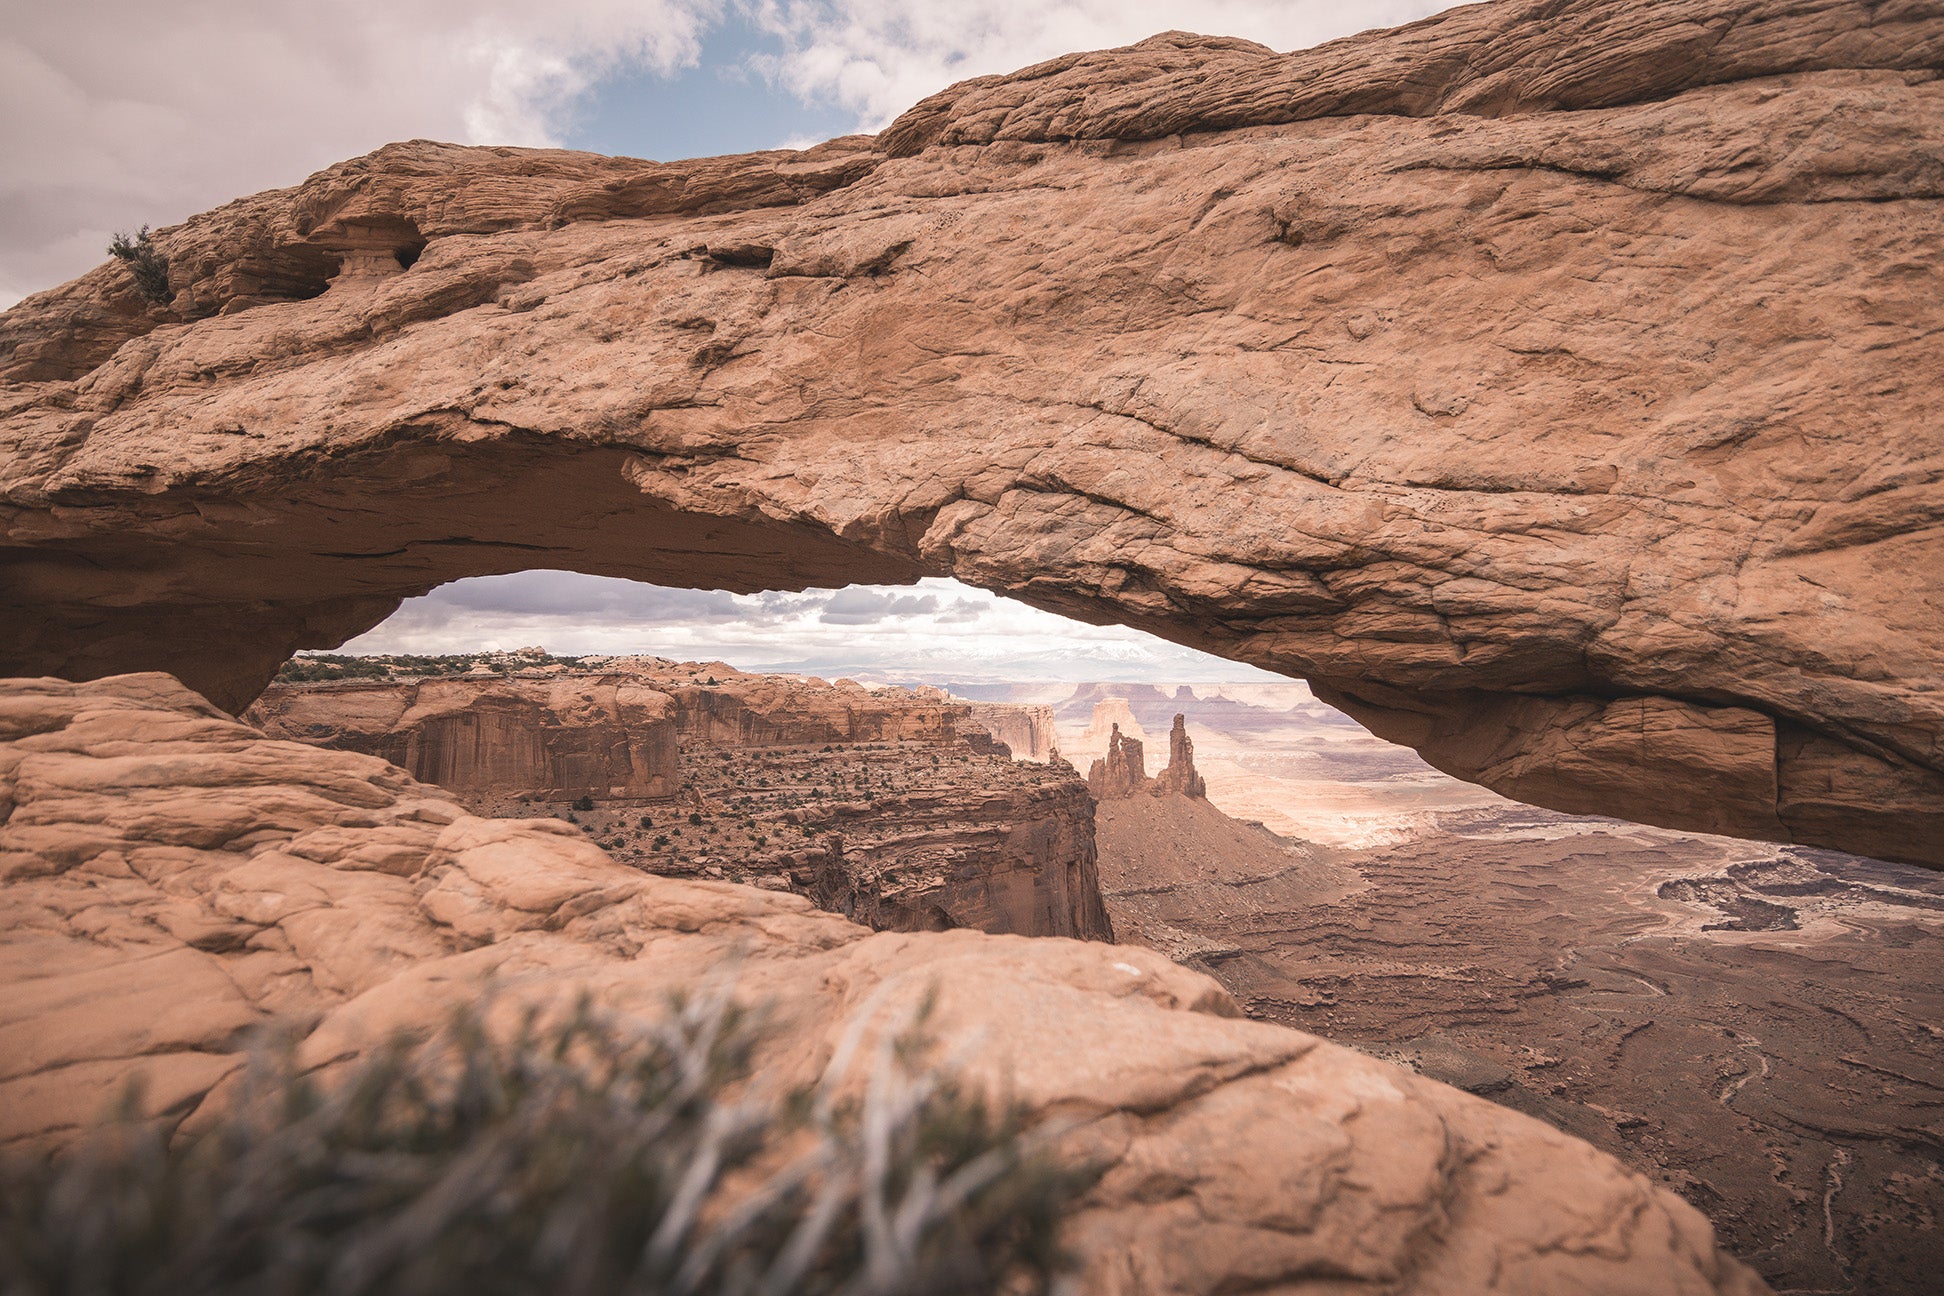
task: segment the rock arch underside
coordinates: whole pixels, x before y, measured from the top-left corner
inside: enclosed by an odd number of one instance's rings
[[[807,149],[665,164],[556,151],[402,143],[159,232],[174,299],[152,306],[114,263],[0,315],[0,669],[77,679],[163,669],[232,711],[249,703],[292,649],[336,645],[442,581],[541,566],[736,591],[949,575],[1085,621],[1116,621],[1314,682],[1319,694],[1448,771],[1538,805],[1944,865],[1944,452],[1936,402],[1944,351],[1944,5],[1897,0],[1554,0],[1485,5],[1295,53],[1180,33],[952,86],[883,130]]]

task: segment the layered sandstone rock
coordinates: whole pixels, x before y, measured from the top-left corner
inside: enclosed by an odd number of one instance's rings
[[[676,701],[632,674],[614,673],[536,679],[466,678],[271,686],[244,716],[271,736],[379,756],[422,780],[464,794],[545,800],[669,798],[681,790],[680,736],[686,727]]]
[[[1934,0],[1504,0],[1291,54],[1181,32],[952,87],[878,135],[789,152],[664,165],[559,152],[401,144],[160,232],[175,301],[148,310],[114,264],[0,316],[0,515],[8,573],[0,630],[7,668],[83,678],[135,668],[170,668],[231,708],[247,704],[293,647],[336,643],[445,579],[542,565],[740,591],[948,575],[1093,621],[1119,621],[1315,682],[1319,694],[1452,772],[1549,806],[1944,864],[1943,510],[1933,391],[1944,366],[1944,12]]]
[[[816,904],[879,930],[936,931],[964,927],[996,934],[1051,935],[1113,942],[1115,936],[1099,886],[1094,799],[1069,767],[1058,774],[1032,781],[979,779],[979,787],[945,786],[810,812],[803,821],[830,829],[823,852],[785,870]]]
[[[1174,717],[1170,733],[1170,755],[1168,765],[1156,776],[1154,789],[1157,794],[1172,794],[1195,798],[1206,798],[1206,782],[1195,767],[1193,742],[1187,734],[1185,716],[1177,713]]]
[[[1140,795],[1172,795],[1200,798],[1206,797],[1206,783],[1194,765],[1192,740],[1187,735],[1184,715],[1176,714],[1170,731],[1170,756],[1168,765],[1152,780],[1146,775],[1144,745],[1139,740],[1123,735],[1117,723],[1111,726],[1105,755],[1092,764],[1088,778],[1089,788],[1097,801],[1121,800]]]
[[[995,741],[1005,744],[1015,758],[1039,762],[1050,761],[1057,753],[1054,716],[1050,707],[1036,704],[1031,705],[955,700],[967,712],[961,727],[976,726],[990,734]]]
[[[1406,1293],[1758,1293],[1761,1283],[1721,1251],[1694,1209],[1586,1145],[1524,1117],[1300,1033],[1244,1021],[1216,984],[1149,951],[969,934],[874,934],[789,896],[720,883],[662,879],[619,865],[564,824],[484,820],[377,758],[267,739],[160,675],[75,684],[51,679],[6,681],[0,695],[0,1140],[57,1143],[100,1116],[130,1077],[141,1076],[147,1114],[173,1124],[210,1110],[243,1063],[248,1026],[274,1021],[301,1033],[300,1058],[313,1066],[355,1055],[400,1028],[426,1028],[495,985],[502,1002],[570,1003],[580,995],[623,1015],[664,1012],[668,995],[732,968],[738,997],[770,1006],[780,1033],[759,1063],[780,1083],[818,1077],[853,1021],[891,1022],[929,998],[940,1036],[961,1042],[967,1081],[1075,1123],[1065,1146],[1107,1168],[1067,1231],[1086,1292],[1121,1296],[1249,1290],[1336,1291],[1348,1283]]]
[[[1106,754],[1091,765],[1088,776],[1089,789],[1097,802],[1133,796],[1147,788],[1149,781],[1146,776],[1144,746],[1139,740],[1123,735],[1117,723],[1111,727]]]
[[[462,793],[538,799],[635,799],[673,797],[681,787],[680,748],[686,742],[733,748],[899,741],[947,747],[961,741],[961,727],[984,735],[994,720],[973,722],[968,708],[901,689],[870,691],[856,684],[741,672],[722,663],[678,663],[656,658],[614,658],[591,670],[542,669],[499,675],[273,685],[246,711],[246,718],[274,736],[378,755],[420,778]]]
[[[1010,750],[988,736],[1011,708],[949,701],[936,690],[883,689],[645,657],[601,659],[590,669],[569,668],[540,656],[538,664],[513,674],[274,685],[244,716],[271,736],[379,756],[456,793],[477,814],[525,816],[575,807],[572,819],[622,860],[660,872],[784,886],[875,929],[907,931],[968,927],[992,933],[1113,940],[1098,886],[1092,802],[1070,766],[1014,768]],[[1018,713],[1030,741],[1037,718]]]

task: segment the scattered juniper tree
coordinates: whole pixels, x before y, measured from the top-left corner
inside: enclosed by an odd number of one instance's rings
[[[133,235],[116,232],[107,249],[112,256],[127,265],[140,292],[149,302],[166,305],[172,298],[167,260],[153,244],[149,227],[145,224]]]

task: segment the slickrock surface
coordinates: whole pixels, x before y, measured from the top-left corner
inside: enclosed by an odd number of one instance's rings
[[[668,993],[734,969],[738,994],[774,1005],[784,1032],[763,1063],[781,1081],[818,1075],[852,1019],[888,1020],[934,991],[939,1036],[968,1043],[968,1079],[1078,1124],[1071,1146],[1107,1158],[1109,1170],[1069,1229],[1088,1293],[1339,1292],[1348,1282],[1404,1293],[1755,1293],[1766,1289],[1723,1252],[1696,1211],[1584,1144],[1525,1117],[1297,1032],[1243,1020],[1215,983],[1148,951],[970,933],[874,934],[786,894],[639,874],[558,823],[484,820],[376,758],[266,739],[159,674],[76,685],[52,679],[8,681],[0,690],[0,1139],[57,1141],[97,1116],[131,1074],[148,1076],[148,1109],[162,1120],[192,1119],[239,1067],[245,1028],[275,1018],[306,1031],[299,1058],[316,1064],[351,1055],[395,1028],[430,1024],[495,980],[503,996],[558,1001],[584,992],[617,1012],[659,1013]]]
[[[1291,54],[1181,32],[950,88],[881,133],[791,152],[662,164],[558,152],[400,144],[160,232],[176,298],[150,310],[113,263],[0,316],[0,526],[7,548],[0,665],[79,678],[146,667],[171,670],[229,707],[246,705],[294,646],[335,644],[445,579],[542,565],[738,591],[951,574],[1051,610],[1125,623],[1316,682],[1319,694],[1455,774],[1549,807],[1944,864],[1944,464],[1934,426],[1944,351],[1944,5],[1931,0],[1505,0]]]
[[[1092,800],[1070,766],[1019,764],[989,736],[1010,709],[1030,742],[1037,716],[1016,708],[949,702],[938,689],[866,689],[852,682],[746,673],[726,665],[627,657],[587,659],[583,670],[548,659],[503,675],[273,685],[244,717],[270,735],[380,756],[454,792],[475,813],[503,817],[559,816],[588,833],[620,861],[674,876],[703,876],[796,891],[823,907],[880,930],[945,930],[963,926],[992,933],[1113,940],[1098,886]]]

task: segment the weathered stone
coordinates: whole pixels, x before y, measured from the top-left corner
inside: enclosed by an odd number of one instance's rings
[[[1186,716],[1178,713],[1174,718],[1170,733],[1170,756],[1168,764],[1154,779],[1155,794],[1173,794],[1196,798],[1206,797],[1206,783],[1194,765],[1194,745],[1186,731]]]
[[[1151,780],[1146,774],[1143,742],[1123,734],[1117,721],[1110,724],[1106,754],[1091,764],[1088,787],[1097,801],[1119,800],[1140,795],[1175,795],[1199,798],[1206,796],[1206,784],[1194,765],[1192,740],[1187,736],[1185,714],[1175,714],[1170,733],[1170,763]],[[1118,702],[1120,711],[1127,710],[1124,699],[1114,699],[1095,705],[1096,722],[1112,702]]]
[[[1141,741],[1122,734],[1117,723],[1110,730],[1107,751],[1103,757],[1093,762],[1088,775],[1089,789],[1096,801],[1107,801],[1132,796],[1145,789],[1149,782],[1145,770],[1144,746]]]
[[[581,828],[605,838],[615,857],[661,873],[698,874],[791,889],[874,929],[910,931],[967,927],[998,934],[1114,939],[1098,888],[1092,801],[1067,765],[1013,767],[1009,751],[987,736],[997,726],[1034,741],[1041,718],[994,704],[951,702],[940,690],[866,689],[852,682],[747,673],[728,666],[623,657],[578,670],[552,664],[505,675],[274,685],[244,716],[273,736],[377,755],[457,793],[475,813],[526,817],[574,802]],[[687,822],[694,848],[654,844],[654,814],[665,831]],[[406,847],[386,847],[386,860],[414,861]],[[457,893],[439,900],[456,915],[465,905]],[[1050,748],[1050,712],[1042,728]]]
[[[1943,460],[1932,428],[1944,347],[1944,10],[1933,0],[1506,0],[1292,54],[1182,33],[953,87],[869,140],[667,165],[556,152],[401,144],[160,232],[176,300],[149,310],[114,264],[0,315],[0,515],[7,575],[0,617],[5,669],[81,677],[166,668],[232,709],[246,705],[293,647],[337,643],[446,579],[543,566],[742,591],[947,574],[1091,621],[1118,621],[1289,674],[1455,773],[1549,805],[1944,864]]]
[[[661,1014],[671,992],[731,974],[738,998],[769,1006],[778,1032],[757,1062],[777,1084],[814,1080],[833,1064],[847,1030],[899,1025],[930,1001],[929,1027],[954,1044],[968,1084],[1070,1124],[1066,1145],[1107,1170],[1068,1227],[1084,1293],[1127,1296],[1265,1289],[1337,1291],[1348,1277],[1401,1293],[1759,1293],[1763,1284],[1722,1250],[1695,1209],[1587,1145],[1520,1115],[1298,1032],[1243,1020],[1217,984],[1148,950],[969,933],[873,934],[792,896],[740,886],[654,877],[620,865],[562,823],[475,819],[446,796],[369,757],[264,738],[165,678],[138,675],[78,685],[51,679],[0,682],[12,736],[0,742],[0,789],[16,809],[0,827],[3,858],[40,863],[11,870],[0,891],[1,1138],[58,1143],[94,1120],[130,1077],[148,1080],[148,1115],[171,1124],[209,1119],[243,1055],[242,1025],[275,1021],[300,1033],[299,1061],[318,1066],[356,1055],[400,1029],[424,1030],[496,987],[499,1004],[591,1002],[621,1014]],[[183,808],[167,825],[130,808],[175,769],[196,775],[171,791]],[[172,931],[245,925],[247,938],[199,950]],[[242,834],[228,830],[237,803],[278,807]],[[224,826],[185,846],[181,823],[201,814]],[[49,761],[104,777],[46,780],[36,772]],[[75,824],[96,836],[77,850]]]

